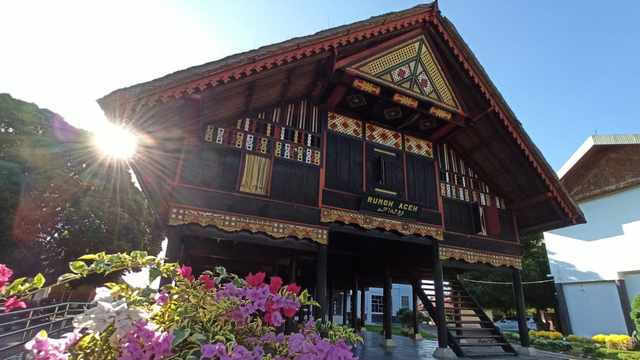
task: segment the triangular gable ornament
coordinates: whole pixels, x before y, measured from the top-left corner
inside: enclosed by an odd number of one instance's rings
[[[461,111],[460,105],[432,51],[424,36],[420,36],[407,41],[357,63],[348,68],[361,77],[370,79],[406,93],[412,96],[435,103],[443,107],[457,112]]]

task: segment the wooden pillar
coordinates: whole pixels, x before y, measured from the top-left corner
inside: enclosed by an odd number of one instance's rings
[[[362,320],[362,325],[361,329],[358,330],[362,331],[366,331],[366,322],[365,315],[366,317],[365,308],[366,301],[365,292],[365,287],[361,287],[361,292],[360,290],[361,295],[360,310],[360,316]]]
[[[438,347],[442,349],[446,349],[448,345],[446,322],[444,294],[443,275],[442,261],[440,260],[439,255],[438,246],[434,246],[434,251],[434,285],[436,301],[436,319],[438,342]]]
[[[392,307],[392,303],[391,290],[392,282],[390,272],[390,267],[388,259],[385,265],[385,275],[383,293],[383,300],[384,324],[385,339],[391,339],[392,337],[391,323],[392,319],[391,317]]]
[[[316,256],[316,284],[315,301],[320,305],[315,308],[314,315],[315,319],[325,320],[327,285],[327,267],[328,249],[328,245],[324,244],[318,244],[318,250]]]
[[[297,273],[296,265],[297,259],[297,255],[294,251],[290,257],[289,270],[289,277],[288,282],[291,284],[296,283]],[[291,334],[293,327],[293,318],[290,318],[286,320],[285,327],[285,334],[287,335]]]
[[[414,336],[420,334],[419,329],[419,319],[418,302],[417,289],[414,288],[412,292],[413,302],[413,328]]]
[[[335,301],[334,286],[334,282],[330,280],[329,291],[329,305],[328,312],[329,310],[328,317],[328,321],[332,323],[333,323],[335,308]]]
[[[342,317],[343,321],[342,325],[345,326],[347,325],[347,300],[348,290],[346,289],[343,290],[342,309]]]
[[[530,347],[529,336],[528,334],[529,330],[527,326],[526,317],[526,311],[524,295],[522,286],[521,273],[519,269],[515,269],[512,274],[516,308],[518,324],[520,339],[522,347]]]
[[[180,250],[182,243],[182,226],[178,225],[176,226],[168,226],[166,235],[167,239],[166,257],[167,259],[166,261],[171,263],[178,262],[180,254]],[[160,281],[160,287],[171,283],[171,279],[164,277],[162,277]]]
[[[356,331],[360,330],[359,329],[357,320],[358,318],[358,303],[357,299],[358,291],[358,274],[354,272],[353,286],[352,290],[351,305],[351,318],[352,328]]]

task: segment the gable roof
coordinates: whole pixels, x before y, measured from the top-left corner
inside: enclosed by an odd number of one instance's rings
[[[434,29],[432,34],[444,39],[438,45],[461,70],[456,73],[481,97],[476,102],[481,109],[469,114],[471,126],[460,128],[445,137],[478,171],[480,176],[490,177],[494,188],[503,189],[516,215],[521,233],[547,230],[585,222],[584,215],[566,190],[560,183],[548,163],[526,133],[518,120],[451,22],[440,15],[436,2],[378,16],[365,20],[278,43],[170,74],[161,78],[115,91],[97,101],[111,120],[115,121],[186,95],[223,85],[225,94],[218,95],[226,101],[238,101],[230,107],[239,108],[253,101],[237,99],[266,88],[271,92],[277,92],[266,86],[253,90],[242,80],[254,78],[258,79],[263,74],[277,74],[277,69],[323,58],[344,58],[367,49],[361,46],[375,40],[380,42],[389,41],[411,31]],[[317,80],[307,78],[305,87],[298,90],[297,94],[308,94]],[[283,74],[270,84],[287,82]],[[317,74],[318,68],[309,67],[307,74]],[[213,105],[211,96],[206,99],[204,91],[202,101]],[[215,115],[233,117],[239,114],[225,113]]]
[[[581,202],[640,185],[640,134],[625,134],[623,135],[600,135],[590,136],[567,161],[558,172],[561,182],[567,189],[574,199]]]

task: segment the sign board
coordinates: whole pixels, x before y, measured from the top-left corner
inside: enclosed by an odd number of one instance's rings
[[[360,207],[360,211],[379,215],[399,218],[403,219],[416,221],[418,219],[422,205],[417,203],[413,203],[395,198],[384,197],[376,194],[365,193],[362,198]]]

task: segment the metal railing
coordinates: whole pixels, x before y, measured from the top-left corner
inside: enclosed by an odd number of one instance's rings
[[[0,359],[19,359],[26,360],[28,353],[23,346],[34,337],[39,331],[43,330],[47,331],[49,337],[56,338],[62,334],[71,331],[73,327],[72,321],[75,315],[82,313],[86,307],[92,306],[96,304],[73,302],[66,303],[56,304],[35,308],[9,312],[0,314]]]

